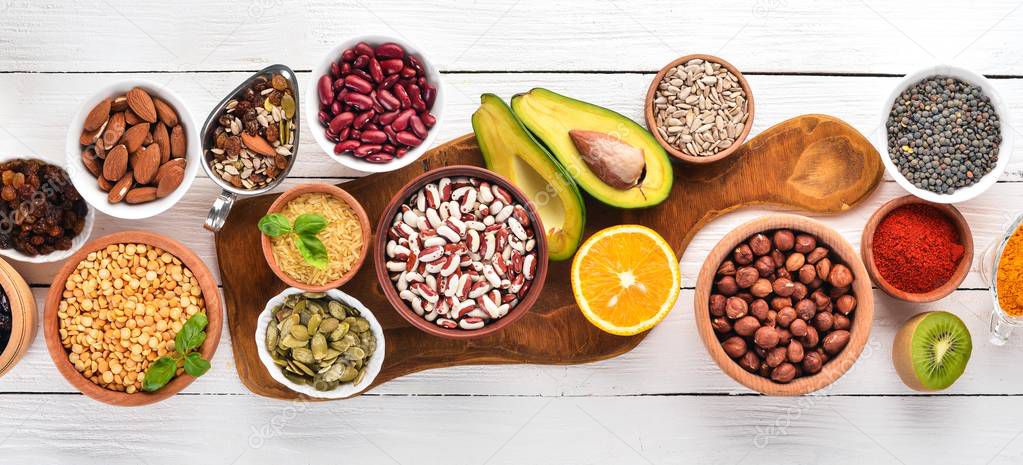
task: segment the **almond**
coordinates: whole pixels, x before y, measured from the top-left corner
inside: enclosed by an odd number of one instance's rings
[[[108,201],[111,203],[117,203],[124,199],[126,195],[129,191],[134,181],[131,172],[125,174],[122,178],[115,183],[109,191],[108,196]]]
[[[276,151],[273,148],[265,139],[258,135],[251,135],[246,132],[242,132],[241,137],[243,145],[249,149],[264,156],[273,157],[277,155]]]
[[[128,153],[125,145],[117,145],[107,153],[107,157],[103,164],[103,168],[102,175],[111,181],[116,181],[121,179],[127,170],[128,158]]]
[[[161,154],[161,164],[167,163],[170,158],[170,138],[166,126],[162,123],[157,123],[153,129],[152,133],[153,143],[157,144],[160,148]]]
[[[140,148],[148,134],[150,127],[150,123],[141,123],[130,127],[125,132],[121,140],[129,152],[134,152]]]
[[[138,158],[132,166],[133,175],[136,181],[141,184],[149,184],[155,176],[160,166],[160,150],[159,146],[154,144],[146,147],[139,152]]]
[[[80,136],[80,140],[79,141],[81,145],[90,145],[94,143],[98,140],[100,136],[103,131],[104,127],[102,127],[95,131],[88,131],[83,129],[83,131]]]
[[[158,98],[154,98],[154,104],[159,120],[169,127],[173,127],[178,125],[178,117],[176,111],[170,105]]]
[[[102,176],[97,176],[97,182],[101,190],[108,193],[112,190],[115,185],[116,184],[108,180]],[[109,195],[108,198],[109,200]]]
[[[184,169],[180,166],[172,166],[161,175],[157,188],[157,197],[160,198],[166,197],[176,190],[183,180],[184,174]]]
[[[172,158],[183,158],[186,153],[186,148],[187,140],[181,125],[175,125],[171,131],[170,136],[170,152]]]
[[[153,144],[154,142],[153,136],[151,131],[147,131],[145,138],[143,142],[143,145],[148,145],[146,146]]]
[[[132,171],[132,168],[137,165],[137,161],[139,157],[141,150],[139,150],[130,153],[128,157],[128,162],[127,167],[128,167],[127,171]]]
[[[139,87],[133,87],[126,95],[129,108],[139,117],[143,120],[151,123],[155,123],[158,117],[152,97],[143,89]]]
[[[83,129],[86,131],[96,131],[106,122],[109,117],[112,100],[107,98],[96,105],[87,115],[83,124]]]
[[[82,151],[81,156],[83,164],[87,170],[94,176],[99,177],[102,173],[102,168],[95,155],[92,148],[87,148]]]
[[[130,126],[139,124],[145,121],[135,113],[129,109],[124,112],[126,124]]]
[[[168,171],[175,167],[179,168],[183,171],[186,165],[186,159],[172,159],[167,162],[162,164],[158,170],[156,175],[153,180],[153,184],[159,184]]]
[[[126,125],[123,113],[115,113],[110,118],[102,137],[105,148],[109,150],[120,140],[125,131]]]
[[[125,95],[121,95],[113,99],[111,106],[111,112],[122,112],[128,109],[127,97]]]
[[[125,201],[130,204],[136,204],[143,203],[155,200],[157,197],[157,187],[136,187],[138,188],[131,189],[127,192],[124,198]]]
[[[106,157],[107,151],[103,146],[103,144],[94,144],[93,147],[96,157],[100,159],[105,159]]]

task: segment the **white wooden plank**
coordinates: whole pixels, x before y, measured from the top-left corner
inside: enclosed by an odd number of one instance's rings
[[[1023,397],[887,397],[777,398],[755,397],[505,398],[483,397],[365,397],[346,402],[315,404],[276,401],[247,396],[178,396],[156,405],[139,408],[111,408],[82,396],[0,395],[0,450],[6,463],[58,464],[63,463],[145,464],[216,463],[272,464],[277,463],[501,464],[753,464],[778,465],[800,463],[907,465],[1015,464],[1023,460],[1018,417],[1023,411]]]
[[[678,56],[690,53],[717,54],[748,70],[874,73],[903,73],[935,61],[959,61],[986,73],[1023,73],[1023,62],[1012,46],[1023,31],[1023,14],[1012,0],[936,4],[928,2],[846,2],[831,0],[812,4],[774,0],[714,2],[712,10],[702,2],[661,0],[641,3],[619,1],[579,3],[539,1],[419,2],[412,0],[385,2],[315,0],[311,1],[207,2],[196,0],[176,2],[173,7],[154,2],[108,1],[49,4],[25,0],[4,0],[0,56],[4,69],[25,71],[198,70],[254,69],[268,63],[282,62],[298,69],[312,69],[326,52],[347,37],[376,31],[401,37],[423,47],[442,70],[655,70]]]

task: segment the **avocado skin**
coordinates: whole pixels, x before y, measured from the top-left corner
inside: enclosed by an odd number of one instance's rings
[[[664,149],[647,130],[632,120],[612,110],[568,97],[543,88],[535,88],[526,93],[514,95],[511,102],[512,111],[529,131],[545,145],[581,188],[599,201],[613,207],[628,209],[650,207],[663,202],[670,194],[673,184],[673,172],[670,158]],[[589,130],[601,132],[615,136],[627,143],[643,150],[646,163],[646,174],[639,186],[626,190],[619,190],[606,184],[595,175],[581,158],[567,132],[572,129]]]
[[[560,231],[552,235],[548,232],[548,256],[550,260],[560,261],[572,258],[581,242],[586,218],[585,205],[581,194],[573,179],[557,160],[533,136],[514,114],[511,109],[499,96],[489,93],[481,95],[481,107],[472,115],[472,126],[488,169],[508,178],[516,186],[522,187],[510,166],[506,165],[507,157],[518,156],[531,158],[525,161],[551,186],[555,189],[565,210],[562,225],[544,224],[544,228],[550,231],[552,227],[559,227]],[[550,220],[541,216],[542,222]],[[535,206],[536,198],[530,198]],[[507,143],[507,139],[512,139],[512,144]],[[490,114],[491,120],[484,117]],[[549,195],[549,189],[544,191]]]

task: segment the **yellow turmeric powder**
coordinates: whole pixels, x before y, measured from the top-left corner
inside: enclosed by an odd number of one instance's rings
[[[1019,226],[1008,240],[998,261],[996,282],[999,305],[1008,315],[1016,317],[1023,316],[1023,226]]]

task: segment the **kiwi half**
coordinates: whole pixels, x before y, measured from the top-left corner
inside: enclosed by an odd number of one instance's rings
[[[901,328],[895,338],[892,356],[894,365],[901,379],[908,387],[920,391],[933,391],[945,389],[953,384],[964,372],[972,351],[972,340],[968,329],[961,319],[951,313],[945,311],[924,312],[908,320]]]

